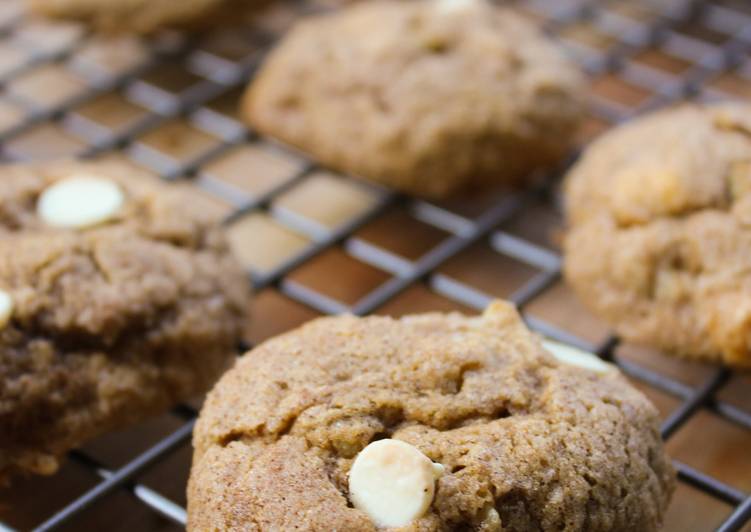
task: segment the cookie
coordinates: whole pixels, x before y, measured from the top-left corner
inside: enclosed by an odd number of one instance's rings
[[[724,103],[709,105],[688,104],[646,116],[608,132],[590,146],[567,177],[565,190],[568,230],[565,240],[565,276],[584,303],[610,323],[622,338],[683,356],[741,366],[751,366],[751,149],[751,105]]]
[[[89,24],[97,29],[107,32],[123,32],[150,33],[163,28],[206,27],[232,14],[237,18],[237,11],[246,12],[254,0],[93,0],[27,0],[33,12],[49,17],[79,20]]]
[[[65,452],[102,433],[128,425],[206,390],[231,363],[245,318],[248,290],[247,278],[231,256],[215,220],[194,210],[192,193],[145,176],[124,163],[54,162],[3,167],[0,171],[0,480],[18,472],[53,474]]]
[[[526,20],[508,8],[496,7],[481,0],[444,0],[403,2],[378,0],[351,6],[332,14],[312,16],[298,23],[271,53],[248,90],[243,102],[243,115],[254,129],[305,151],[322,164],[420,196],[438,198],[481,185],[520,183],[536,171],[554,165],[567,153],[581,113],[582,75],[553,44]]]
[[[194,456],[188,491],[188,530],[328,530],[371,531],[381,528],[408,530],[524,531],[529,530],[657,530],[674,487],[674,473],[661,444],[656,410],[641,393],[632,388],[616,368],[590,355],[551,346],[554,357],[526,327],[511,304],[496,301],[479,317],[434,313],[401,318],[344,316],[321,318],[263,344],[239,359],[209,395],[194,430]]]

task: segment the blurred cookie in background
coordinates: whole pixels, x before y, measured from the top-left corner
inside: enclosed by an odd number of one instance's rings
[[[250,14],[252,9],[268,3],[266,0],[76,0],[27,0],[33,12],[48,17],[78,20],[84,22],[101,31],[115,33],[127,32],[140,33],[151,33],[162,28],[203,28],[222,23],[232,22],[236,23]]]
[[[54,162],[3,167],[0,175],[0,481],[18,472],[54,474],[65,452],[102,433],[129,425],[205,391],[233,360],[246,317],[249,285],[245,274],[232,258],[216,220],[196,207],[190,192],[167,186],[125,164],[113,162]]]
[[[593,142],[567,176],[565,190],[568,230],[565,240],[565,275],[584,303],[610,323],[623,338],[687,357],[751,367],[751,182],[751,106],[739,102],[708,105],[688,104],[648,115],[614,129]]]
[[[496,7],[482,0],[449,0],[402,2],[384,0],[353,5],[335,13],[312,16],[299,22],[273,50],[247,92],[242,113],[253,128],[303,150],[320,163],[416,195],[439,199],[465,189],[497,183],[519,184],[536,171],[556,165],[569,150],[583,107],[583,76],[555,45],[528,21],[508,8]]]

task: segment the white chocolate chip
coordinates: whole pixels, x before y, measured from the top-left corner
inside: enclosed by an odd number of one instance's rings
[[[14,303],[11,295],[4,291],[0,290],[0,329],[4,328],[8,323],[13,313],[14,307]]]
[[[37,205],[37,213],[42,220],[50,226],[71,228],[81,228],[93,226],[109,220],[117,214],[124,202],[124,196],[119,186],[112,181],[94,176],[80,175],[59,181],[49,187],[40,195]]]
[[[436,0],[436,4],[437,8],[440,13],[448,14],[457,13],[463,11],[467,11],[477,6],[479,2],[476,0]]]
[[[596,372],[600,374],[607,374],[617,369],[611,364],[605,362],[595,355],[568,345],[549,340],[543,340],[543,347],[552,354],[561,362]]]
[[[434,463],[415,447],[403,441],[391,439],[384,439],[369,444],[356,457],[349,474],[349,488],[351,501],[355,507],[366,513],[380,527],[397,527],[406,525],[424,514],[432,502],[435,489],[435,480],[444,473],[443,465]]]
[[[488,504],[483,510],[481,514],[481,520],[477,529],[484,532],[499,531],[503,531],[502,521],[498,512],[492,504]]]

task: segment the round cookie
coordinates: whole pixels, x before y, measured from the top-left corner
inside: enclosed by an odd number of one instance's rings
[[[435,496],[425,511],[401,530],[590,530],[657,530],[674,487],[674,473],[661,444],[656,409],[614,368],[587,369],[592,363],[564,363],[544,349],[509,303],[495,302],[479,317],[435,313],[401,318],[344,316],[319,319],[263,344],[239,359],[209,394],[194,431],[194,458],[188,490],[188,530],[376,530],[376,522],[366,511],[378,512],[379,501],[368,494],[384,492],[388,478],[403,478],[400,472],[419,459],[392,448],[391,470],[378,473],[378,464],[390,463],[380,452],[362,453],[372,442],[390,439],[407,443],[428,459],[422,473],[412,467],[412,478],[430,476],[430,461],[435,462]],[[570,361],[577,356],[570,351],[560,357]],[[353,499],[350,488],[361,490]],[[365,492],[359,488],[364,474]]]
[[[36,0],[27,0],[33,11],[44,16],[80,20],[89,24],[100,30],[111,32],[121,32],[150,33],[166,27],[182,27],[199,26],[204,27],[221,20],[230,15],[236,18],[238,11],[247,11],[249,5],[256,0]],[[263,0],[256,1],[260,4]]]
[[[194,208],[192,192],[163,184],[124,163],[53,162],[40,164],[7,166],[0,171],[0,480],[18,472],[53,474],[66,451],[101,433],[135,422],[206,390],[232,362],[244,321],[249,287],[246,276],[231,256],[215,220]]]
[[[379,0],[347,7],[336,13],[313,16],[298,23],[270,54],[243,100],[243,114],[252,127],[306,152],[323,164],[417,195],[439,199],[466,188],[495,183],[516,183],[528,178],[536,170],[553,166],[567,153],[582,110],[582,76],[552,43],[527,21],[509,9],[494,6],[482,0],[389,1]]]
[[[565,276],[583,301],[628,340],[688,357],[751,367],[751,159],[751,105],[726,103],[710,105],[689,104],[648,115],[608,132],[590,146],[567,177],[564,191],[569,229],[565,239]]]

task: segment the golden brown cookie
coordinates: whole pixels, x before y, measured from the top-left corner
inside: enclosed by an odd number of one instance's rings
[[[590,146],[567,177],[565,191],[569,230],[565,240],[565,276],[583,301],[616,329],[623,338],[688,357],[751,367],[751,105],[726,103],[711,105],[687,105],[651,114],[608,132]]]
[[[525,326],[512,305],[495,301],[481,317],[434,313],[401,318],[340,316],[320,319],[265,343],[240,358],[209,394],[194,431],[195,451],[188,492],[189,530],[323,530],[372,531],[377,527],[361,497],[352,497],[350,477],[355,459],[362,463],[354,481],[374,487],[372,465],[388,461],[361,452],[374,441],[397,440],[413,447],[412,456],[390,461],[395,464],[417,463],[416,477],[427,491],[436,476],[433,501],[404,530],[525,531],[529,530],[650,531],[658,529],[674,486],[673,470],[661,446],[656,409],[614,367],[597,360],[577,363],[578,354],[551,355]]]
[[[161,411],[208,388],[232,361],[244,320],[248,291],[247,279],[230,255],[216,221],[193,209],[191,193],[161,183],[122,163],[55,162],[4,167],[0,172],[0,479],[15,472],[54,473],[66,451],[101,433],[121,427]]]
[[[421,196],[444,197],[462,189],[494,183],[518,183],[535,171],[556,164],[568,150],[581,113],[582,75],[533,25],[508,8],[499,8],[480,0],[446,0],[403,2],[380,0],[351,6],[337,13],[313,16],[297,24],[269,56],[244,98],[243,112],[251,127],[301,149],[323,164]]]
[[[236,23],[238,10],[244,15],[252,4],[262,4],[265,0],[27,0],[33,11],[44,16],[80,20],[106,32],[123,32],[150,33],[162,28],[185,27],[206,27],[229,16],[234,16]]]

